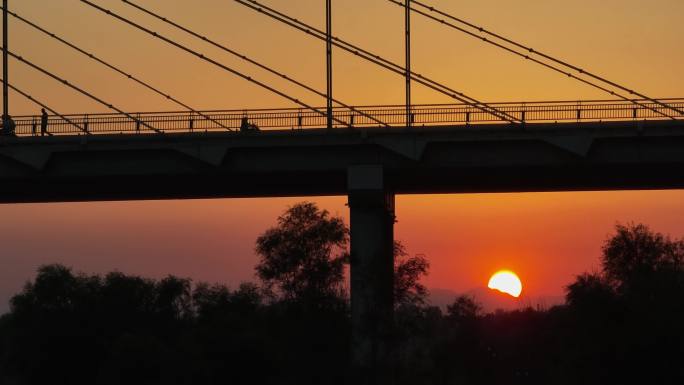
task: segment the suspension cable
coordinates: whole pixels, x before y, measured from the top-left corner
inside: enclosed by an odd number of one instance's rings
[[[511,123],[515,122],[516,118],[502,111],[500,111],[486,104],[455,90],[431,80],[419,74],[412,73],[416,82],[464,103]],[[254,10],[301,31],[321,40],[325,40],[326,36],[324,32],[253,0],[234,0],[237,2]],[[333,44],[344,50],[402,76],[405,76],[406,71],[403,67],[366,50],[333,36]]]
[[[643,108],[648,109],[658,114],[676,121],[676,118],[657,109],[641,103],[638,101],[627,97],[621,94],[600,85],[579,77],[554,66],[550,64],[546,63],[498,43],[485,38],[454,25],[445,20],[437,18],[414,8],[411,8],[411,10],[430,19],[451,27],[459,31],[514,54],[545,67],[574,79],[624,100],[630,102]],[[405,7],[404,3],[394,0],[387,0],[393,3]],[[658,103],[669,109],[674,109],[661,103]]]
[[[7,53],[16,59],[42,73],[54,79],[84,95],[109,108],[148,128],[158,133],[164,133],[161,131],[138,119],[111,104],[110,104],[77,86],[72,84],[68,81],[50,72],[35,64],[20,56],[8,50]],[[3,46],[1,50],[5,51]]]
[[[639,103],[633,98],[627,97],[594,82],[579,77],[555,66],[541,61],[530,56],[530,54],[536,55],[594,79],[600,82],[621,90],[645,100],[649,101],[669,110],[675,111],[680,114],[684,114],[684,111],[664,103],[659,100],[652,98],[592,73],[581,68],[519,43],[510,39],[487,30],[457,17],[451,15],[419,1],[412,0],[413,3],[456,22],[488,35],[526,51],[528,53],[523,53],[460,27],[444,19],[439,18],[412,7],[411,10],[425,17],[468,35],[489,44],[505,50],[511,53],[538,64],[588,85],[630,102],[658,113],[671,119],[677,119],[672,116],[643,104]],[[394,0],[386,0],[392,3],[404,7],[406,5],[400,1]]]
[[[121,0],[126,4],[141,11],[142,12],[151,16],[184,32],[240,59],[256,66],[266,71],[315,94],[322,97],[326,97],[327,95],[304,83],[294,79],[283,73],[273,69],[247,56],[213,40],[173,21],[141,6],[130,1],[126,0]],[[333,98],[334,102],[341,106],[351,110],[375,122],[387,127],[388,125],[380,120],[366,113]]]
[[[650,98],[634,90],[621,85],[608,79],[595,74],[584,69],[540,51],[534,49],[528,46],[524,45],[504,36],[497,34],[482,27],[477,26],[460,18],[455,17],[423,3],[419,1],[412,0],[412,2],[431,11],[473,28],[481,32],[494,37],[529,52],[537,55],[561,65],[574,70],[579,73],[585,75],[622,90],[638,97],[658,104],[666,108],[672,109],[681,114],[684,112],[671,106],[662,103],[657,99]]]
[[[487,104],[428,78],[422,75],[412,72],[413,78],[416,82],[468,105],[497,117],[510,123],[514,123],[520,120],[505,112],[492,107]],[[324,32],[318,29],[253,0],[233,0],[238,3],[301,31],[309,35],[322,40],[326,39]],[[343,40],[334,36],[332,38],[332,44],[346,51],[400,75],[404,77],[406,72],[403,67],[382,57]]]
[[[88,0],[80,0],[81,2],[90,6],[125,23],[165,42],[188,53],[193,55],[239,77],[261,87],[282,97],[323,116],[327,116],[326,112],[322,111],[303,102],[296,98],[290,96],[266,84],[225,65],[203,54],[162,35],[143,26],[125,18]],[[334,120],[341,124],[349,127],[349,124],[334,117]]]
[[[86,134],[90,135],[91,133],[87,131],[83,128],[65,116],[59,113],[53,109],[41,102],[37,100],[33,97],[27,93],[17,88],[11,84],[7,83],[8,87],[25,97],[34,103],[49,111],[54,115],[58,116],[70,124],[82,131]],[[0,82],[5,83],[4,79],[0,78]],[[51,135],[50,133],[47,134]]]
[[[97,62],[139,84],[192,112],[216,124],[222,128],[232,131],[231,129],[201,112],[196,110],[168,94],[152,86],[133,75],[99,58],[93,54],[82,49],[55,34],[50,32],[45,29],[21,16],[14,12],[8,10],[9,14],[28,25],[58,41]]]

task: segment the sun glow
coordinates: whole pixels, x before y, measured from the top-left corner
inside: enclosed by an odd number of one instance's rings
[[[519,297],[522,291],[522,284],[519,278],[514,272],[506,270],[502,270],[494,274],[490,279],[488,284],[488,288],[500,291],[501,292],[506,293],[514,297]]]

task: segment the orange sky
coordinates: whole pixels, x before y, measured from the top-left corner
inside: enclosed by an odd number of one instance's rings
[[[575,274],[597,267],[601,243],[617,221],[645,222],[657,230],[681,237],[684,231],[678,219],[684,217],[683,192],[630,192],[419,196],[402,196],[397,199],[397,236],[412,253],[425,253],[433,264],[427,286],[461,291],[485,285],[490,274],[503,267],[518,272],[529,295],[559,295]],[[169,273],[234,284],[252,278],[254,240],[293,199],[233,200],[25,205],[0,205],[0,245],[0,311],[9,294],[17,291],[41,263],[60,262],[88,272],[122,271],[157,276]],[[575,0],[527,0],[521,3],[502,0],[433,1],[436,6],[656,97],[684,97],[684,51],[682,47],[684,2],[677,0]],[[292,106],[286,101],[119,23],[74,0],[9,0],[11,9],[131,72],[198,109],[224,109]],[[604,94],[415,16],[413,20],[413,69],[483,101],[506,101],[607,98]],[[324,44],[229,1],[142,1],[138,2],[323,91],[325,87]],[[11,18],[10,46],[13,51],[49,69],[127,111],[176,110],[176,106],[84,58]],[[403,63],[403,11],[384,0],[334,0],[334,33],[399,63]],[[335,55],[335,96],[350,105],[403,103],[403,79],[336,50]],[[17,62],[10,61],[11,82],[63,113],[97,112],[106,110]],[[202,52],[315,105],[324,105],[324,100],[291,87],[220,52],[170,29],[116,1],[98,0],[101,4],[192,46]],[[324,0],[280,1],[270,0],[264,2],[318,27],[324,26]],[[15,94],[11,94],[11,114],[36,114],[39,108]],[[413,93],[415,103],[450,102],[436,93],[416,86]],[[313,199],[331,211],[347,217],[344,197]]]

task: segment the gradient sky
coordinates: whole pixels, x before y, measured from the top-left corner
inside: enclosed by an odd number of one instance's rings
[[[536,296],[559,295],[577,273],[598,268],[600,246],[616,222],[645,222],[657,230],[679,237],[684,234],[680,218],[684,217],[684,193],[680,191],[399,196],[397,200],[397,236],[412,253],[426,253],[432,265],[427,286],[462,291],[485,285],[490,274],[503,267],[516,271],[523,281],[525,293]],[[155,277],[171,274],[231,284],[253,279],[254,240],[288,206],[302,198],[185,201],[0,205],[0,311],[6,309],[6,299],[32,277],[38,265],[59,262],[93,274],[115,270]],[[431,4],[655,97],[684,97],[684,51],[682,47],[684,2],[677,0],[530,0],[514,2],[503,0],[433,0]],[[230,109],[292,106],[289,102],[135,30],[75,0],[10,0],[10,9],[136,75],[198,109]],[[414,15],[413,21],[413,69],[484,101],[572,100],[606,98],[604,94]],[[325,89],[324,43],[279,24],[230,0],[166,1],[139,1],[139,3],[321,90]],[[127,111],[177,110],[178,107],[10,18],[10,49]],[[399,63],[403,63],[403,10],[385,0],[333,0],[335,34]],[[403,79],[337,50],[335,54],[335,96],[349,105],[403,103]],[[62,113],[106,112],[104,108],[13,60],[10,64],[10,82]],[[169,28],[116,0],[95,0],[99,3],[314,105],[325,105],[324,99],[294,89],[270,75]],[[324,27],[324,1],[304,0],[263,2],[313,25]],[[40,109],[17,94],[10,94],[12,115],[36,114]],[[309,199],[336,214],[348,217],[344,197]],[[445,97],[415,85],[413,93],[415,103],[450,102]]]

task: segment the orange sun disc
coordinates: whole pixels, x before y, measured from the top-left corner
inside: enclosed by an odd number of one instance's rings
[[[506,270],[502,270],[494,274],[490,279],[488,284],[488,288],[500,291],[501,292],[506,293],[514,297],[519,297],[522,291],[522,284],[519,278],[514,272]]]

